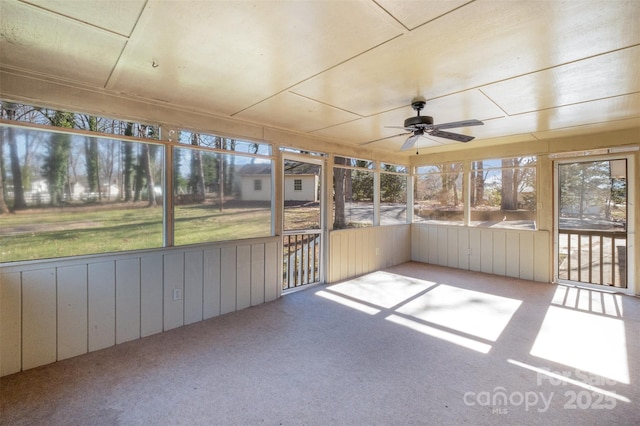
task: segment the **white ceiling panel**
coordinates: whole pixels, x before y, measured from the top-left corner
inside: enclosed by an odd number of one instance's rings
[[[0,63],[77,82],[103,87],[107,80],[127,40],[122,37],[58,15],[52,14],[35,7],[12,1],[2,1],[0,13]]]
[[[562,2],[546,1],[522,2],[478,1],[467,5],[432,22],[341,65],[295,87],[293,91],[326,103],[364,115],[370,115],[402,105],[406,98],[419,94],[429,99],[511,78],[640,43],[640,35],[637,18],[640,14],[640,2],[614,2],[624,6],[625,14],[615,7],[603,7],[601,2]]]
[[[96,13],[95,5],[91,1],[83,0],[22,0],[26,3],[30,3],[43,9],[67,16],[94,26],[125,36],[129,36],[135,25],[147,0],[99,0],[106,13]]]
[[[377,0],[377,3],[408,29],[413,29],[423,24],[433,20],[469,2],[469,0]]]
[[[302,2],[280,1],[241,2],[233,1],[180,2],[161,1],[148,4],[141,18],[142,24],[137,27],[119,63],[110,86],[114,90],[134,93],[143,96],[229,115],[239,112],[284,90],[300,81],[319,73],[400,34],[400,26],[373,3],[364,1],[336,2]],[[158,68],[151,67],[154,60]]]
[[[304,132],[308,132],[346,122],[356,120],[360,117],[352,113],[334,108],[314,101],[289,92],[284,92],[239,113],[236,117],[249,121],[256,121],[276,127]]]
[[[640,45],[606,54],[493,84],[482,88],[482,91],[509,114],[516,114],[622,95],[627,93],[640,92],[640,68],[633,65],[640,63]]]
[[[150,110],[168,104],[183,116],[215,116],[213,123],[235,123],[238,128],[291,130],[297,135],[304,132],[360,149],[397,152],[406,136],[391,137],[404,131],[385,126],[401,126],[406,118],[416,115],[409,105],[413,97],[422,96],[428,100],[423,115],[430,115],[438,123],[474,118],[484,121],[486,125],[452,130],[477,137],[468,144],[423,138],[421,149],[428,144],[435,150],[455,150],[482,145],[501,144],[586,131],[636,127],[640,114],[640,0],[547,0],[525,1],[485,0],[243,0],[0,0],[0,69],[0,97],[59,105],[54,92],[44,91],[38,99],[37,81],[55,82],[64,91],[73,109],[81,110],[86,100],[80,93],[105,93],[112,99],[146,104]],[[100,105],[99,110],[118,117],[120,104]],[[33,82],[26,94],[18,76]]]

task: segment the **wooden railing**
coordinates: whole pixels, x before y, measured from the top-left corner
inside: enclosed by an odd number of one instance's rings
[[[295,233],[283,235],[283,290],[291,289],[305,285],[312,284],[320,282],[320,272],[321,234],[318,232],[305,232],[303,233]]]
[[[579,282],[626,288],[627,284],[626,280],[627,232],[571,229],[559,229],[559,278]]]

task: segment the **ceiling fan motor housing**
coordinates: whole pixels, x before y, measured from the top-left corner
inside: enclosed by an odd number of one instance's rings
[[[406,128],[417,127],[423,127],[431,125],[433,125],[433,118],[430,116],[415,116],[417,117],[413,117],[407,118],[404,122],[404,127]]]

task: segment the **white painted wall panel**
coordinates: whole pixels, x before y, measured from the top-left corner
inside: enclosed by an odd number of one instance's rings
[[[164,255],[164,263],[163,267],[164,275],[164,309],[163,326],[165,331],[184,325],[184,255],[183,251]],[[180,291],[180,300],[174,300],[174,290]]]
[[[503,231],[493,231],[493,274],[502,275],[502,276],[506,275],[506,233]]]
[[[141,336],[143,337],[162,332],[163,328],[163,301],[164,297],[163,284],[163,257],[161,254],[144,256],[140,260],[141,294],[140,308],[141,310],[140,323]]]
[[[346,279],[349,275],[348,264],[350,260],[349,257],[349,231],[342,231],[340,237],[340,257],[338,261],[340,266],[339,271],[338,280]]]
[[[22,277],[22,312],[23,316],[22,323],[22,364],[25,369],[47,364],[56,361],[57,351],[56,334],[57,330],[56,321],[56,280],[54,267],[45,269],[23,272]]]
[[[116,261],[116,344],[140,338],[140,325],[141,315],[140,308],[141,298],[140,293],[141,289],[140,284],[140,258],[133,258],[131,259],[123,259]]]
[[[115,265],[113,261],[94,263],[88,265],[88,301],[89,351],[94,351],[115,345]]]
[[[265,302],[265,244],[255,244],[251,246],[251,305],[254,306]]]
[[[360,233],[355,233],[354,236],[355,240],[354,259],[354,264],[355,270],[354,274],[357,276],[361,275],[366,271],[363,264],[368,254],[366,248],[363,244],[363,234],[368,236],[369,232],[362,232]]]
[[[274,242],[265,244],[265,302],[273,301],[281,295],[279,289],[281,274],[277,271],[281,271],[279,266],[281,263],[279,259],[278,252],[280,246]]]
[[[447,241],[446,245],[447,261],[446,266],[454,268],[458,268],[459,262],[459,250],[458,241],[459,229],[453,228],[449,228],[446,230],[447,234]]]
[[[551,282],[551,273],[550,269],[551,261],[550,253],[552,245],[549,232],[541,232],[535,234],[534,242],[535,254],[535,259],[534,280],[544,282]]]
[[[473,228],[469,230],[469,247],[470,251],[469,260],[469,269],[473,271],[481,271],[482,269],[481,258],[482,260],[482,247],[481,232],[478,228]]]
[[[519,261],[519,277],[523,279],[532,280],[534,279],[534,233],[519,233],[520,252]]]
[[[200,251],[186,252],[184,260],[185,265],[184,270],[184,323],[189,324],[203,320],[203,267],[203,252],[199,250]]]
[[[223,247],[221,250],[221,314],[232,312],[236,310],[236,275],[237,271],[236,254],[236,246],[231,247]]]
[[[356,268],[355,270],[357,248],[355,240],[355,232],[347,232],[348,244],[348,250],[345,256],[348,258],[347,265],[347,277],[351,277],[356,275]]]
[[[0,376],[111,346],[117,343],[156,333],[182,325],[186,320],[191,321],[221,314],[222,288],[221,279],[225,280],[228,298],[225,302],[228,312],[235,311],[238,300],[237,288],[238,274],[245,285],[240,286],[240,306],[277,299],[281,293],[281,239],[274,237],[248,244],[244,242],[240,250],[246,261],[240,265],[236,260],[236,246],[228,242],[203,250],[195,250],[185,254],[184,250],[172,249],[142,253],[140,257],[117,254],[91,258],[86,261],[79,259],[42,261],[24,265],[14,265],[0,269]],[[173,301],[173,288],[181,289],[181,300]]]
[[[469,238],[469,228],[462,228],[457,230],[457,249],[458,263],[457,267],[461,269],[469,269],[469,249],[470,245]]]
[[[237,254],[236,266],[237,270],[236,275],[236,309],[244,309],[251,306],[251,264],[252,260],[251,255],[251,246],[247,245],[237,247],[236,256]]]
[[[203,318],[206,319],[220,315],[220,248],[215,248],[204,251],[203,280]]]
[[[75,265],[57,268],[57,360],[62,360],[86,353],[88,349],[88,298],[87,265]]]
[[[520,234],[516,232],[507,232],[506,235],[506,242],[505,240],[506,248],[505,256],[506,262],[506,266],[505,275],[512,277],[520,277]]]
[[[483,229],[481,232],[480,239],[481,245],[480,249],[481,263],[481,272],[489,273],[493,273],[493,267],[494,263],[493,258],[494,253],[493,244],[493,233],[491,230]]]
[[[21,370],[21,359],[22,355],[21,342],[22,311],[21,290],[21,276],[20,272],[13,272],[0,275],[0,376],[16,373]]]
[[[434,226],[428,226],[428,263],[435,264],[439,264],[439,254],[438,227]]]

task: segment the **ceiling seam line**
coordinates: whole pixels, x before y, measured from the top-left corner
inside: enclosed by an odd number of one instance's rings
[[[462,8],[470,4],[475,2],[477,0],[472,0],[459,6],[440,15],[434,18],[422,23],[411,29],[409,30],[412,31],[418,29],[431,23]]]
[[[279,91],[272,95],[265,98],[234,113],[230,114],[231,117],[241,113],[257,105],[278,95],[291,90],[291,89],[320,75],[350,61],[392,41],[398,38],[403,36],[405,34],[400,34],[382,42],[355,55],[348,58],[310,76],[299,81]]]
[[[298,93],[294,91],[289,91],[289,93],[302,98],[307,99],[325,106],[339,110],[345,112],[356,115],[360,118],[364,118],[364,116],[355,112],[344,109],[327,103]]]
[[[54,11],[38,5],[27,3],[20,1],[19,3],[28,7],[31,7],[62,18],[66,20],[74,22],[90,28],[95,29],[110,35],[114,35],[121,38],[127,39],[130,37],[128,36],[112,30],[95,25],[83,20],[78,19],[68,15]]]
[[[520,112],[509,115],[511,117],[542,111],[547,111],[567,107],[598,101],[607,100],[618,98],[626,96],[640,94],[640,91],[634,91],[636,92],[631,92],[618,95],[608,96],[576,102],[575,102],[544,108],[532,110]]]
[[[409,28],[402,22],[386,9],[382,6],[376,0],[372,0],[372,2],[388,15],[390,17],[400,25],[408,31],[412,30]]]
[[[504,116],[510,116],[499,104],[482,90],[482,88],[478,88],[477,90],[483,95],[499,109],[506,115]]]

